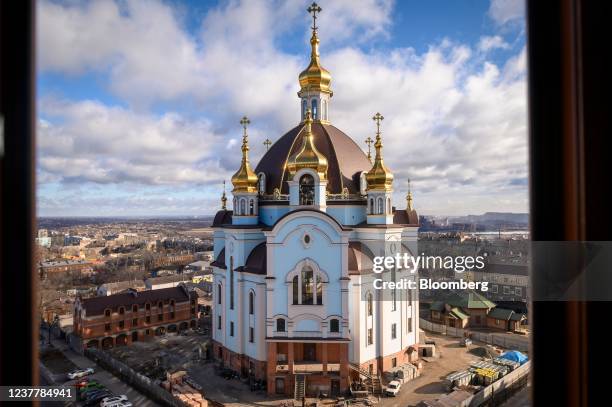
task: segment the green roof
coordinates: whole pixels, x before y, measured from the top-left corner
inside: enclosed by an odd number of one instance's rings
[[[493,308],[488,314],[488,316],[495,319],[504,320],[509,320],[514,313],[514,312],[515,311],[506,309],[500,308]]]
[[[440,312],[444,310],[444,302],[440,301],[434,301],[430,306],[430,310]]]
[[[451,315],[453,315],[459,319],[465,320],[463,319],[469,319],[469,315],[466,314],[459,309],[457,308],[452,308],[450,312]]]
[[[456,292],[444,302],[454,307],[458,307],[464,309],[488,309],[495,308],[497,305],[482,295],[474,291],[462,291],[460,292]]]
[[[521,321],[522,319],[526,319],[526,315],[524,314],[514,312],[510,318],[511,320],[516,321]]]

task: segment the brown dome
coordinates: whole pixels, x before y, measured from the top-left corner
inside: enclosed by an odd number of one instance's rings
[[[328,161],[327,177],[328,181],[327,190],[332,194],[341,194],[344,187],[348,188],[349,193],[354,194],[359,193],[359,176],[362,171],[367,172],[372,166],[366,155],[358,145],[347,135],[333,125],[314,122],[312,126],[313,140],[316,148]],[[273,194],[274,188],[279,188],[281,193],[287,194],[289,175],[285,167],[288,158],[297,153],[303,144],[304,128],[304,123],[302,123],[281,137],[273,144],[260,161],[255,170],[256,174],[264,173],[266,177],[266,194]]]

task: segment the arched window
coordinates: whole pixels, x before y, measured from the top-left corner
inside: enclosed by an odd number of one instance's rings
[[[319,119],[318,118],[318,108],[317,99],[312,99],[311,104],[312,116],[313,120]]]
[[[138,305],[134,304],[136,305],[133,305],[132,310],[132,312],[138,312],[139,308]]]
[[[285,319],[281,318],[278,318],[276,321],[276,331],[279,332],[285,332],[286,327],[285,326]]]
[[[330,322],[330,332],[336,333],[339,332],[339,320],[337,319],[331,319]]]
[[[146,311],[150,311],[151,307],[151,304],[150,303],[146,303],[145,305],[145,309]]]
[[[254,294],[251,290],[251,292],[249,292],[249,315],[254,315]]]
[[[308,305],[314,304],[314,277],[312,267],[306,266],[301,270],[302,290],[302,294],[301,303]]]
[[[307,107],[308,107],[306,98],[305,100],[304,98],[302,101],[302,120],[304,120],[306,116]]]
[[[299,183],[300,205],[314,205],[314,179],[312,175],[308,174],[304,174],[300,179]]]
[[[245,199],[241,199],[240,202],[240,211],[239,215],[245,215],[246,213],[246,201]]]
[[[217,299],[218,304],[221,304],[222,302],[222,288],[221,284],[218,284],[218,288]]]
[[[370,198],[369,203],[369,212],[370,214],[374,214],[374,202],[373,198]]]
[[[299,276],[297,275],[293,277],[292,284],[293,300],[293,304],[295,305],[299,304]]]
[[[250,215],[254,215],[254,200],[252,199],[250,200],[249,201],[249,213]]]
[[[373,297],[371,293],[368,293],[367,296],[367,314],[368,316],[372,316],[373,314]]]
[[[163,303],[160,301],[159,300],[158,305],[159,311],[161,311],[163,307]]]
[[[260,173],[258,177],[258,188],[260,196],[265,194],[265,175],[264,173]]]
[[[105,312],[105,317],[110,317],[111,315],[111,311],[110,309],[106,309]]]
[[[381,197],[379,197],[377,201],[378,205],[377,212],[377,214],[383,214],[383,198]]]
[[[124,307],[120,307],[119,310],[119,314],[122,315],[125,313],[125,309]]]

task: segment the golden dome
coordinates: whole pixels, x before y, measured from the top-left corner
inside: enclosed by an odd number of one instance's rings
[[[320,179],[325,179],[328,167],[328,162],[325,156],[318,151],[314,145],[312,129],[312,122],[313,122],[310,109],[308,109],[306,113],[303,141],[301,149],[295,154],[288,158],[286,166],[290,176],[293,176],[299,169],[308,168],[315,170],[319,175]]]
[[[329,71],[322,67],[320,63],[318,47],[319,47],[319,41],[316,29],[313,29],[312,36],[310,41],[311,45],[311,58],[309,66],[299,74],[299,81],[301,88],[300,92],[298,94],[309,91],[315,91],[324,92],[332,95],[333,93],[330,88],[331,79],[331,75]]]
[[[376,150],[374,163],[371,169],[366,174],[367,190],[378,190],[389,191],[392,189],[393,175],[389,169],[384,164],[382,156],[382,148],[383,146],[380,134],[380,123],[384,118],[379,112],[372,118],[377,124],[377,130],[375,143],[374,145]]]
[[[241,146],[242,154],[242,158],[241,165],[237,172],[232,176],[231,180],[234,187],[232,191],[233,193],[242,192],[257,192],[257,188],[258,178],[254,171],[251,169],[248,158],[248,153],[249,149],[248,144],[247,125],[251,123],[245,115],[240,122],[243,126],[244,129],[242,147]]]

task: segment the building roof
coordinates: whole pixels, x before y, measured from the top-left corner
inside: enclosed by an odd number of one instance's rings
[[[393,213],[393,223],[398,224],[414,226],[419,226],[419,217],[415,209],[410,210],[406,209],[404,210],[395,210]]]
[[[99,288],[105,288],[111,291],[118,291],[125,290],[131,288],[144,288],[145,284],[143,280],[131,280],[129,281],[125,281],[113,282],[101,284]]]
[[[488,309],[493,308],[497,305],[482,295],[474,291],[460,291],[462,292],[457,292],[447,298],[444,302],[452,306],[461,308],[465,310],[472,309]]]
[[[192,275],[176,274],[174,275],[170,275],[157,277],[153,277],[146,279],[146,283],[147,282],[152,285],[172,283],[176,282],[191,281]]]
[[[488,273],[494,273],[511,275],[528,276],[528,266],[524,264],[514,264],[492,263],[487,263],[485,267],[481,272]]]
[[[262,242],[253,249],[248,256],[244,266],[241,266],[235,269],[236,271],[249,273],[261,275],[267,275],[267,254],[266,243]]]
[[[313,141],[316,148],[328,161],[327,175],[328,179],[327,189],[332,194],[341,194],[344,187],[348,188],[350,194],[359,194],[360,173],[369,171],[372,165],[363,151],[350,137],[332,125],[316,122],[312,124]],[[285,169],[285,164],[288,158],[298,152],[302,145],[304,133],[304,123],[301,123],[279,138],[269,149],[260,161],[255,170],[257,174],[263,172],[266,177],[266,194],[273,194],[275,188],[279,189],[283,195],[289,192],[287,183],[289,174]]]
[[[469,315],[463,312],[459,308],[455,307],[449,311],[449,313],[450,315],[456,317],[454,318],[465,320],[465,319],[469,319]]]
[[[212,263],[211,261],[211,266],[217,267],[223,269],[227,269],[227,267],[225,263],[225,246],[220,252],[216,259]]]
[[[96,297],[81,299],[81,306],[86,312],[87,316],[103,314],[106,309],[110,309],[114,311],[118,310],[122,306],[128,308],[134,305],[144,306],[144,304],[167,300],[174,300],[177,302],[185,302],[190,300],[190,295],[184,287],[180,286],[155,290],[149,290],[137,292],[133,291],[105,296]]]
[[[212,226],[214,227],[218,227],[226,224],[230,224],[232,223],[232,219],[233,211],[224,209],[218,211],[215,215]]]
[[[53,261],[41,262],[40,265],[42,268],[53,267],[57,267],[73,265],[83,265],[92,264],[91,262],[84,260],[79,259],[77,260],[61,260]]]
[[[514,312],[514,311],[506,309],[495,307],[497,308],[492,309],[488,314],[489,317],[496,319],[508,321]]]

